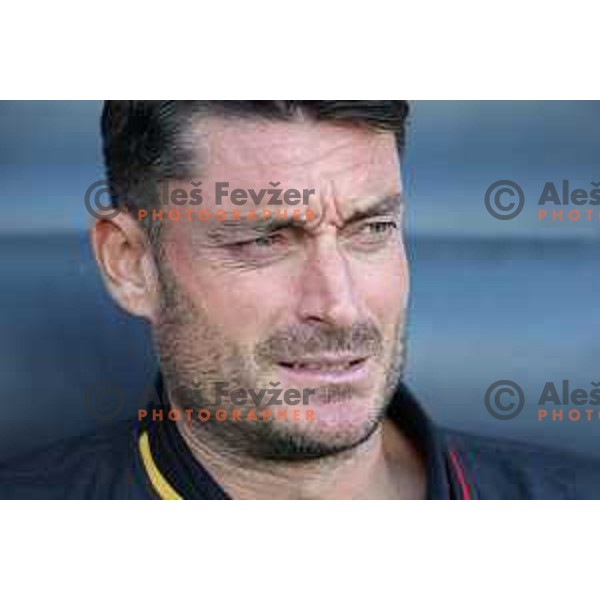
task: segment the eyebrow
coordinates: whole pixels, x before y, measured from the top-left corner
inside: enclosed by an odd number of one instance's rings
[[[344,224],[351,224],[361,220],[377,216],[392,214],[397,212],[403,205],[405,201],[404,195],[401,193],[394,193],[384,197],[369,206],[355,210],[344,220]]]
[[[300,220],[289,217],[285,219],[278,219],[274,215],[266,219],[259,218],[255,221],[245,219],[220,221],[218,225],[208,231],[207,236],[215,242],[227,241],[231,236],[237,233],[258,233],[265,234],[272,233],[278,230],[291,227],[302,228],[314,221],[310,220]],[[403,193],[395,193],[386,196],[366,207],[353,210],[349,216],[343,220],[345,226],[368,218],[396,213],[404,203],[405,199]]]

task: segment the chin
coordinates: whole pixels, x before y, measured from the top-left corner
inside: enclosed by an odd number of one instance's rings
[[[367,440],[377,429],[383,418],[383,411],[363,403],[354,403],[347,401],[305,408],[312,411],[312,418],[289,422],[273,422],[260,432],[260,454],[262,458],[285,460],[301,460],[322,458],[355,448]],[[304,407],[300,412],[304,416]]]

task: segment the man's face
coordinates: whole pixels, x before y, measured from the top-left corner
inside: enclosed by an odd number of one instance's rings
[[[214,414],[216,382],[228,384],[219,407],[245,414],[250,410],[300,410],[300,420],[283,419],[193,422],[181,426],[202,428],[228,445],[264,456],[285,458],[326,455],[357,445],[373,432],[381,420],[402,368],[408,284],[408,271],[402,236],[402,212],[400,168],[393,135],[356,127],[308,122],[269,122],[212,118],[200,120],[192,133],[198,149],[198,175],[193,181],[202,180],[202,205],[188,208],[209,210],[211,217],[207,222],[194,219],[164,222],[158,268],[161,282],[161,306],[153,328],[166,384],[174,404],[180,408],[210,408]],[[252,200],[239,207],[227,195],[218,206],[214,194],[217,182],[228,182],[230,194],[235,188],[261,190],[279,181],[279,189],[314,190],[306,205],[268,207],[269,193],[257,207]],[[245,407],[231,405],[228,394],[237,389],[258,391],[278,388],[281,400],[287,390],[317,390],[308,394],[308,406],[266,406],[271,396],[266,394],[258,409],[251,399]],[[250,210],[280,210],[299,210],[305,221],[245,220]],[[216,209],[227,211],[227,222],[214,219]],[[228,219],[236,209],[241,216],[239,221]],[[177,182],[177,187],[193,188],[189,182]]]

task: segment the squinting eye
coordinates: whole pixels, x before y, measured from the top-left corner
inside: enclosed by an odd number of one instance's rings
[[[363,238],[366,243],[380,241],[387,238],[391,232],[397,228],[396,222],[392,221],[370,221],[372,222],[367,222],[361,225],[357,231],[358,235]]]
[[[277,235],[273,235],[269,236],[263,236],[244,241],[238,242],[232,245],[233,247],[242,248],[268,248],[275,244],[278,241],[280,241]]]
[[[269,260],[284,256],[289,250],[289,241],[285,234],[276,233],[271,235],[265,235],[230,245],[230,251],[243,260],[253,261],[260,260]]]
[[[248,243],[254,244],[255,245],[259,247],[267,247],[271,246],[274,242],[273,238],[271,237],[260,237],[262,238],[257,238]]]
[[[259,248],[269,248],[275,245],[284,241],[284,236],[278,235],[272,235],[270,236],[264,236],[245,242],[245,244],[251,246]]]
[[[383,234],[389,231],[397,228],[396,222],[372,222],[370,223],[366,223],[365,227],[369,229],[369,233],[378,234]]]
[[[373,251],[387,247],[393,238],[393,233],[398,227],[397,222],[388,220],[384,221],[380,220],[366,221],[358,224],[349,231],[347,241],[358,250],[367,251]]]

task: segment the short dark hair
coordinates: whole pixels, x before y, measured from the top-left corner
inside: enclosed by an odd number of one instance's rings
[[[403,150],[405,139],[405,126],[409,108],[407,101],[289,101],[105,101],[101,119],[102,142],[107,176],[110,186],[113,206],[133,211],[157,207],[158,183],[171,179],[185,179],[199,175],[194,171],[194,154],[184,135],[192,125],[193,119],[200,116],[215,116],[290,121],[299,115],[315,120],[351,124],[394,133],[399,153]]]

